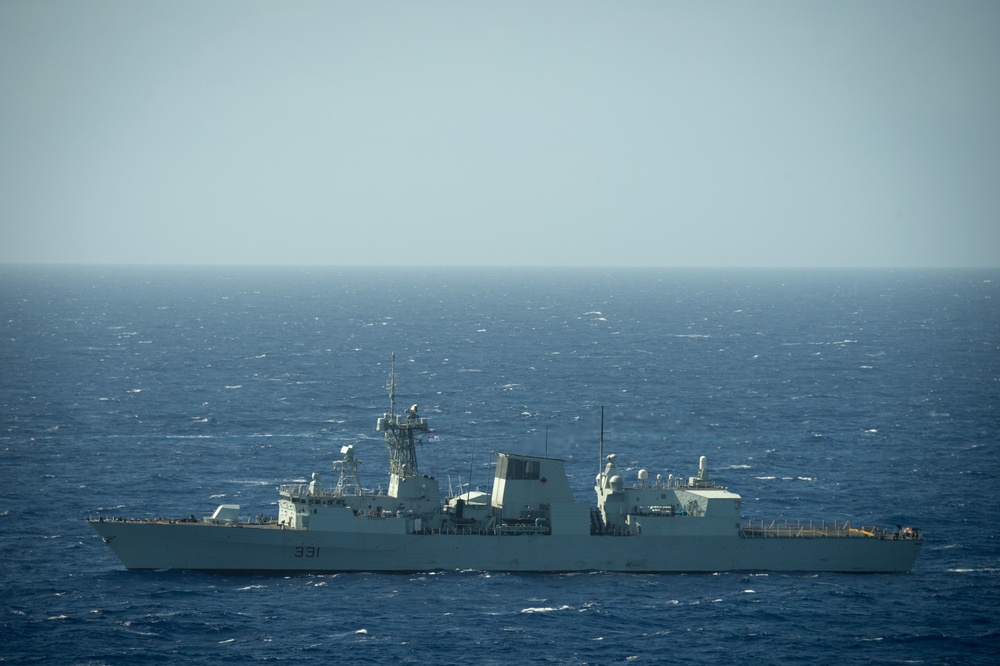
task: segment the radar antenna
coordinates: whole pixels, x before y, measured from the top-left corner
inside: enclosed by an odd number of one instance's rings
[[[389,385],[390,411],[378,419],[377,430],[383,433],[388,452],[390,473],[400,478],[404,478],[417,475],[418,471],[416,451],[416,444],[421,442],[419,433],[429,432],[427,420],[419,416],[416,403],[406,410],[403,416],[395,414],[395,354],[393,353]]]
[[[336,495],[341,496],[346,495],[348,490],[353,490],[355,495],[363,495],[364,493],[358,474],[358,465],[362,462],[355,458],[353,445],[347,445],[341,448],[341,452],[344,456],[344,459],[340,461],[334,461],[332,464],[335,471],[339,471],[339,477],[335,492]]]

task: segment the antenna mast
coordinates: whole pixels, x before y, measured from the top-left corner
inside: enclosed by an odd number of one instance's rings
[[[598,470],[599,472],[603,470],[604,460],[603,447],[604,449],[604,407],[602,404],[601,411],[600,438],[599,459],[599,466]]]
[[[418,474],[416,444],[420,442],[419,433],[429,432],[427,420],[418,416],[418,405],[414,404],[401,415],[395,415],[395,354],[393,353],[389,385],[390,411],[378,419],[377,430],[383,433],[388,452],[390,473],[400,478],[410,477]]]

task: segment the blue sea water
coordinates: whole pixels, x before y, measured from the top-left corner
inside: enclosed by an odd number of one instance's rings
[[[0,266],[0,663],[89,664],[315,662],[336,663],[621,664],[735,661],[892,664],[993,664],[1000,661],[1000,271],[957,271],[113,268]],[[276,486],[327,471],[345,443],[357,445],[365,486],[385,484],[386,454],[374,421],[386,408],[390,354],[395,353],[399,402],[418,403],[441,439],[419,450],[421,469],[448,483],[488,487],[494,451],[510,450],[564,457],[577,498],[591,499],[603,405],[605,453],[615,452],[631,472],[692,474],[705,454],[716,480],[744,496],[744,515],[755,518],[848,520],[856,524],[920,526],[928,541],[911,574],[528,575],[472,571],[395,574],[230,576],[185,572],[127,572],[82,519],[88,516],[173,516],[209,514],[219,503],[239,503],[246,515],[275,514]]]

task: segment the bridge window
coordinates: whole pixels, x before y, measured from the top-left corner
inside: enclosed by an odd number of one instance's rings
[[[501,467],[498,476],[507,480],[538,480],[540,477],[540,465],[539,461],[525,460],[513,458],[504,458],[501,462]]]

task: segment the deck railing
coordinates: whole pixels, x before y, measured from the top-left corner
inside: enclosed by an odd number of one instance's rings
[[[889,539],[922,539],[919,531],[908,528],[894,532],[882,528],[870,526],[853,527],[849,521],[839,522],[794,521],[760,520],[743,522],[740,527],[740,535],[745,538],[871,538],[884,540]]]

